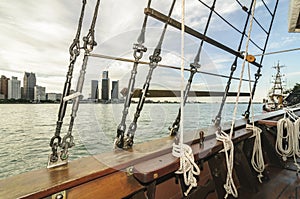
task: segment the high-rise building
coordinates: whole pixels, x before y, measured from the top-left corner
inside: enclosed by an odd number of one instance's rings
[[[102,75],[102,79],[108,79],[108,71],[103,71]]]
[[[118,97],[119,91],[119,81],[118,80],[116,81],[112,81],[112,84],[111,97],[112,100],[117,99],[119,99],[119,95]]]
[[[5,76],[3,74],[0,79],[0,83],[1,81],[0,86],[1,84],[0,89],[0,94],[3,94],[5,99],[7,99],[8,95],[8,80],[10,79]]]
[[[8,80],[8,99],[20,99],[21,97],[21,81],[18,80],[17,77],[12,77],[11,80]]]
[[[34,88],[36,85],[36,77],[34,73],[31,73],[25,72],[23,80],[23,85],[24,83],[23,89],[23,93],[24,91],[23,96],[24,98],[30,100],[34,100]]]
[[[48,100],[56,102],[54,101],[60,101],[62,96],[62,94],[60,93],[46,93],[46,99]]]
[[[98,80],[91,80],[91,99],[98,99]]]
[[[41,86],[36,85],[34,88],[34,101],[38,102],[42,100],[46,100],[46,88]]]
[[[105,101],[109,100],[109,84],[110,84],[108,76],[108,71],[103,71],[102,76],[102,82],[101,99]]]

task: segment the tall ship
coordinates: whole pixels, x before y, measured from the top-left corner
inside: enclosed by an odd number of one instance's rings
[[[230,1],[214,0],[204,1],[148,0],[143,2],[141,25],[134,43],[130,46],[131,58],[116,55],[112,52],[124,47],[125,39],[119,40],[115,36],[108,45],[111,50],[105,54],[95,53],[96,49],[106,48],[97,42],[96,32],[102,27],[100,34],[106,34],[105,30],[118,20],[114,18],[114,7],[109,6],[113,1],[98,0],[90,1],[83,0],[78,13],[68,12],[79,17],[75,38],[70,38],[71,42],[66,76],[55,127],[49,141],[44,145],[50,149],[47,167],[16,175],[0,180],[0,198],[41,198],[56,199],[124,198],[128,199],[203,198],[261,198],[266,199],[299,197],[300,148],[299,143],[300,107],[296,107],[255,114],[253,106],[253,101],[260,78],[269,40],[279,1],[252,0],[246,1],[234,0]],[[131,67],[126,79],[127,86],[120,117],[115,125],[113,138],[109,141],[96,131],[92,132],[87,139],[94,140],[100,139],[102,145],[111,144],[112,150],[70,161],[75,144],[74,126],[79,116],[79,107],[86,107],[80,102],[83,97],[88,68],[92,66],[97,57],[100,61],[112,60],[127,64]],[[146,140],[147,135],[138,129],[146,99],[153,98],[175,97],[180,98],[175,117],[169,120],[169,128],[162,127],[165,134],[158,139]],[[220,104],[212,104],[216,110],[207,127],[198,126],[191,131],[185,130],[183,121],[195,124],[200,122],[184,116],[188,97],[217,97],[221,99]],[[230,63],[224,71],[209,64],[209,70],[204,70],[206,54],[205,47],[222,53]],[[165,73],[154,73],[161,68],[181,74],[176,78],[168,74],[167,79],[174,80],[170,89],[152,87],[156,75]],[[300,32],[299,15],[300,5],[298,0],[290,0],[289,32]],[[276,86],[271,96],[280,103],[283,99],[277,91],[282,92],[281,75],[275,78]],[[224,121],[224,107],[230,97],[234,99],[231,118],[228,122]],[[197,90],[195,86],[204,84],[196,81],[197,75],[206,76],[208,90]],[[237,110],[241,98],[247,99],[243,117],[237,120]],[[129,11],[126,6],[119,8],[125,19],[134,8],[133,3]],[[168,57],[167,45],[171,45],[177,58]],[[221,88],[217,85],[223,81],[209,82],[214,78],[225,78],[225,85]],[[149,23],[159,27],[155,34],[149,34]],[[74,72],[79,61],[78,81],[73,85]],[[106,125],[115,123],[105,116],[99,123]],[[191,56],[184,56],[196,41],[196,47]],[[238,14],[225,18],[226,13],[232,12],[233,7]],[[93,7],[90,17],[85,17],[87,7]],[[156,117],[163,121],[162,112],[156,110]],[[195,2],[201,9],[206,11],[206,15],[194,8]],[[137,86],[137,76],[142,77],[142,87]],[[157,78],[161,85],[167,84],[164,78]],[[198,19],[202,23],[196,23],[201,26],[200,30],[193,26]],[[101,20],[102,12],[108,13],[109,17]],[[181,36],[171,37],[169,29]],[[108,88],[108,72],[103,75]],[[93,127],[92,121],[86,120],[85,125]],[[90,26],[84,26],[83,21],[90,21]],[[241,90],[243,82],[247,87],[246,91]],[[209,112],[200,112],[204,116],[209,117]],[[122,68],[117,64],[117,71],[122,73]],[[127,22],[123,24],[117,24],[117,28],[125,26]],[[220,32],[209,33],[217,28]],[[149,43],[154,43],[154,47],[148,47]],[[151,131],[157,130],[152,124]],[[279,75],[280,67],[276,66]],[[76,3],[68,1],[72,6]],[[232,35],[226,28],[234,32]],[[164,59],[171,63],[163,63]],[[133,105],[133,99],[138,101]],[[258,52],[261,56],[254,56]],[[133,109],[133,114],[128,113]],[[143,141],[137,142],[137,138]]]
[[[278,61],[278,63],[277,65],[273,67],[276,71],[276,74],[273,76],[274,78],[272,82],[273,83],[272,87],[269,92],[268,95],[267,99],[264,99],[264,101],[263,110],[269,112],[269,111],[273,111],[281,109],[287,105],[287,103],[285,100],[285,99],[287,96],[287,92],[285,88],[284,89],[284,83],[283,79],[284,75],[282,74],[281,73],[280,69],[285,66],[280,65]]]

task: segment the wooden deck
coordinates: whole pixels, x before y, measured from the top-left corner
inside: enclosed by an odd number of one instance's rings
[[[128,151],[118,150],[91,157],[84,158],[71,162],[66,166],[49,169],[42,169],[11,177],[0,181],[0,198],[50,198],[64,190],[68,198],[147,198],[182,198],[182,192],[185,188],[180,177],[173,173],[178,169],[179,160],[171,155],[173,138],[167,137],[161,139],[135,145],[133,149]],[[283,111],[278,111],[261,115],[255,118],[255,122],[263,128],[262,141],[267,167],[263,184],[257,182],[256,174],[251,167],[249,163],[253,144],[252,133],[245,129],[246,120],[238,120],[235,125],[235,132],[233,140],[235,147],[235,157],[234,176],[239,192],[239,198],[298,198],[298,192],[299,180],[291,163],[283,163],[274,151],[274,124],[283,115]],[[199,145],[199,130],[185,135],[185,139],[192,147],[195,159],[202,169],[199,179],[198,187],[194,189],[189,198],[222,198],[224,194],[223,186],[226,174],[226,167],[224,163],[224,154],[219,152],[222,148],[222,144],[216,141],[214,134],[205,137],[203,145]],[[204,130],[206,136],[216,130],[212,127]],[[224,125],[223,130],[228,131],[230,124]]]

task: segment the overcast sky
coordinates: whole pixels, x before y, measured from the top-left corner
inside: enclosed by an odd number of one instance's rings
[[[17,0],[0,0],[0,41],[1,45],[0,54],[0,75],[17,76],[22,82],[24,71],[36,73],[38,85],[46,87],[46,92],[62,92],[69,61],[68,47],[75,36],[82,0],[42,0],[38,1],[30,0],[23,1]],[[147,0],[102,0],[96,27],[96,40],[98,44],[93,53],[132,58],[132,44],[136,42],[144,17],[143,10],[147,4]],[[281,69],[286,75],[288,87],[292,87],[297,81],[300,73],[298,63],[299,51],[266,56],[263,63],[262,77],[259,81],[259,87],[255,100],[259,101],[266,95],[269,88],[272,76],[276,72],[272,67],[278,62],[288,67]],[[280,0],[269,42],[267,52],[289,49],[298,48],[300,43],[299,34],[287,32],[289,0]],[[132,64],[95,58],[90,58],[87,71],[86,86],[86,93],[89,93],[90,79],[99,79],[103,70],[109,70],[109,75],[112,80],[120,80],[121,87],[126,87]],[[204,44],[201,56],[201,70],[228,75],[230,71],[230,66],[233,60],[232,56],[217,49],[208,44]],[[162,63],[176,66],[180,66],[180,32],[173,28],[169,27],[163,44]],[[236,32],[232,30],[215,15],[207,31],[209,36],[237,50],[240,37]],[[186,0],[186,24],[200,32],[204,30],[209,10],[196,0]],[[241,30],[244,24],[245,14],[234,0],[217,2],[216,10]],[[177,71],[158,68],[153,75],[152,88],[179,89],[180,73]],[[193,86],[193,90],[206,90],[223,91],[227,80],[204,75],[196,75]],[[142,60],[148,61],[149,54],[151,54],[159,38],[163,24],[151,18],[148,22],[145,45],[149,48]],[[189,68],[189,63],[193,62],[194,57],[199,45],[199,41],[191,36],[186,35],[185,40],[186,55],[185,53],[186,68]],[[89,0],[87,5],[82,33],[82,37],[87,34],[90,24],[96,0]],[[256,16],[267,30],[270,20],[266,10],[260,0],[257,0]],[[152,0],[154,8],[166,14],[171,4],[171,0],[158,1]],[[254,24],[252,37],[262,46],[266,35]],[[136,86],[141,88],[148,70],[148,66],[140,66]],[[73,90],[81,66],[82,56],[77,61],[73,81]],[[179,0],[171,17],[180,20],[180,1]],[[272,9],[275,2],[265,0]],[[250,53],[255,54],[259,53],[253,46]],[[236,87],[238,81],[233,81],[232,92]],[[249,91],[246,82],[243,87],[243,91]],[[256,67],[251,67],[252,75],[256,71]],[[240,1],[247,6],[249,0]],[[238,77],[240,73],[239,68],[234,76]],[[211,5],[212,0],[208,0],[206,4]],[[186,79],[189,73],[185,73]]]

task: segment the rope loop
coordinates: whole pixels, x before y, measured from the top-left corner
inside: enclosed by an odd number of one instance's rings
[[[232,141],[231,136],[223,131],[216,131],[216,138],[217,140],[222,142],[223,144],[224,149],[219,152],[224,152],[225,156],[226,163],[227,169],[227,174],[226,183],[224,184],[224,188],[226,192],[226,194],[223,198],[227,198],[229,194],[236,198],[238,197],[238,194],[236,186],[235,186],[232,174],[234,162],[234,146]]]
[[[184,193],[185,196],[187,196],[192,188],[197,186],[197,181],[194,175],[200,175],[200,170],[198,166],[195,162],[194,160],[194,156],[192,150],[190,146],[186,144],[177,144],[173,143],[173,146],[172,155],[180,158],[180,165],[179,169],[174,173],[179,174],[183,174],[184,181],[185,185],[189,186],[189,187]]]
[[[262,176],[262,174],[265,168],[265,167],[262,148],[261,143],[261,135],[260,135],[262,131],[261,129],[253,125],[251,125],[247,124],[246,127],[247,130],[249,130],[253,131],[253,137],[255,137],[251,161],[252,166],[255,171],[259,173],[257,176],[260,183],[262,183],[263,174]]]

